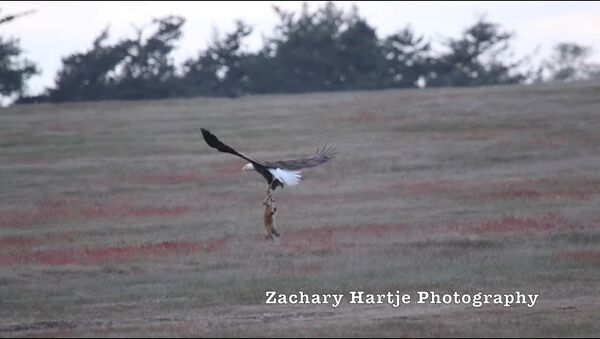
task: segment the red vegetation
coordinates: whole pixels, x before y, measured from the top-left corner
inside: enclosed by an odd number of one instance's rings
[[[550,180],[516,180],[480,181],[469,181],[445,180],[414,182],[401,182],[393,184],[389,186],[389,190],[404,192],[414,194],[429,194],[433,193],[444,194],[459,194],[463,197],[501,199],[517,199],[522,198],[531,199],[554,198],[588,199],[595,194],[600,194],[600,188],[593,182],[591,183],[585,179],[580,179],[558,180],[554,181]]]
[[[83,208],[79,210],[79,214],[84,217],[89,218],[123,217],[152,217],[156,216],[160,217],[177,216],[182,215],[191,211],[191,207],[148,207],[142,206],[120,205],[97,204],[93,207]]]
[[[283,267],[283,271],[286,273],[313,273],[318,272],[323,270],[323,269],[322,265],[315,263],[305,263],[297,265],[295,264]]]
[[[139,245],[133,245],[121,247],[114,247],[86,248],[88,247],[56,250],[43,250],[32,252],[24,252],[15,254],[0,256],[0,265],[29,264],[54,265],[67,265],[71,264],[86,265],[91,265],[112,262],[120,262],[133,259],[147,257],[158,257],[168,255],[188,255],[204,248],[198,244],[192,242],[170,241],[166,241],[158,243],[147,243]]]
[[[561,261],[565,260],[574,261],[580,261],[594,263],[600,263],[600,250],[575,250],[571,251],[567,251],[559,252],[555,257],[555,259]]]
[[[28,210],[16,209],[3,212],[0,215],[0,225],[4,226],[5,225],[11,227],[16,227],[28,225],[40,224],[50,220],[59,220],[65,217],[69,214],[67,201],[63,200],[48,200],[41,202],[34,207]]]
[[[15,163],[27,165],[46,165],[50,163],[49,159],[47,157],[43,156],[37,156],[29,155],[27,156],[21,156],[13,160]]]
[[[219,208],[228,208],[234,204],[237,206],[240,204],[250,204],[260,206],[261,201],[264,199],[264,194],[258,193],[245,193],[241,192],[237,193],[233,192],[226,193],[222,192],[210,192],[209,195],[210,202],[214,203],[218,203]]]
[[[53,200],[49,201],[43,201],[32,208],[26,210],[22,209],[16,209],[7,211],[0,213],[0,225],[11,227],[29,226],[64,220],[76,220],[82,218],[136,217],[168,217],[179,216],[191,212],[193,208],[186,206],[176,206],[172,207],[156,206],[142,206],[125,203],[121,204],[114,203],[110,204],[104,203],[96,203],[91,206],[87,206],[80,202],[61,200]]]
[[[219,252],[223,251],[227,249],[230,243],[231,238],[222,238],[220,239],[210,240],[203,242],[199,245],[199,249],[204,252],[209,253]]]
[[[55,123],[50,123],[43,126],[43,130],[51,132],[71,132],[80,133],[84,131],[84,123],[82,122],[69,122],[63,121],[59,123],[53,122]]]
[[[395,190],[400,190],[405,191],[409,193],[441,193],[455,191],[460,190],[462,185],[459,181],[443,180],[439,180],[437,181],[431,181],[409,182],[402,182],[393,184],[389,186],[390,189]]]
[[[182,336],[189,337],[192,335],[193,329],[192,324],[188,322],[180,322],[175,324],[170,326],[170,328],[178,335],[176,336]]]
[[[457,131],[445,131],[435,132],[431,134],[431,140],[442,141],[464,140],[469,141],[480,141],[487,140],[498,137],[501,132],[495,130],[483,129],[471,129],[473,130]]]
[[[4,237],[0,237],[0,246],[30,246],[34,245],[39,244],[40,241],[37,238],[28,236],[8,236]]]
[[[595,144],[599,142],[600,138],[597,134],[591,133],[581,133],[559,132],[551,133],[540,136],[531,137],[525,140],[524,144],[531,146],[556,146],[573,144],[578,145],[582,145]]]
[[[567,144],[571,141],[577,141],[572,138],[569,138],[565,136],[553,135],[546,135],[542,137],[534,137],[530,138],[525,141],[525,145],[536,146],[552,146],[563,145]]]
[[[351,116],[342,118],[342,120],[357,124],[374,123],[387,123],[391,121],[393,117],[388,117],[370,112],[363,111]]]
[[[211,169],[212,176],[219,177],[225,177],[237,175],[242,175],[242,167],[245,163],[243,159],[239,159],[241,160],[223,162],[225,163],[219,165],[215,168]]]
[[[340,248],[334,242],[333,233],[335,232],[330,228],[319,228],[315,229],[307,229],[296,231],[285,236],[282,240],[281,244],[285,247],[291,248],[296,251],[321,250],[337,252]]]
[[[517,189],[513,190],[508,190],[491,192],[480,194],[485,197],[500,199],[527,198],[563,198],[586,199],[590,197],[595,192],[587,191],[589,192],[570,189],[558,190],[544,191],[540,191],[528,189]]]
[[[205,173],[197,171],[191,171],[175,173],[168,173],[148,174],[130,177],[125,179],[134,183],[150,185],[169,185],[195,182],[199,183],[218,178],[241,174],[241,169],[243,165],[243,161],[227,161]]]
[[[282,198],[285,204],[293,205],[299,203],[303,204],[307,202],[311,202],[317,204],[328,203],[328,204],[349,202],[356,201],[363,201],[371,199],[380,199],[391,192],[384,189],[366,188],[358,192],[330,194],[331,193],[323,194],[303,194],[289,195]]]
[[[501,133],[498,131],[486,129],[474,129],[472,130],[466,131],[464,134],[465,139],[470,140],[487,140],[498,136]]]
[[[143,175],[131,178],[131,180],[136,183],[145,184],[178,184],[192,182],[204,182],[208,177],[204,175],[197,172],[186,172],[188,173],[168,174],[163,174]]]
[[[340,252],[344,246],[344,241],[347,237],[368,239],[371,238],[381,238],[402,232],[406,229],[406,225],[359,225],[357,226],[328,226],[317,228],[298,230],[285,235],[281,242],[282,246],[290,248],[299,251],[321,250],[325,251]]]
[[[502,233],[507,232],[530,233],[536,233],[545,232],[557,229],[567,224],[566,220],[559,216],[553,215],[544,215],[537,217],[520,217],[510,216],[497,220],[480,223],[473,225],[469,225],[465,227],[468,231],[473,231],[477,233]]]
[[[72,242],[75,238],[74,236],[68,233],[51,233],[46,235],[38,236],[24,236],[20,235],[0,237],[0,246],[26,247],[30,247],[39,245],[44,244],[50,244],[64,242]]]

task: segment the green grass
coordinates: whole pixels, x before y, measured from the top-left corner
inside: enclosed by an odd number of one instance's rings
[[[252,96],[235,99],[202,98],[137,102],[111,102],[18,106],[0,111],[0,336],[111,336],[187,337],[192,336],[420,336],[516,336],[539,337],[594,336],[599,333],[600,281],[599,221],[600,185],[598,83],[572,83],[529,86]],[[265,305],[265,292],[345,293],[358,289],[378,293],[421,290],[504,293],[518,290],[541,295],[535,308],[408,305],[396,310],[384,305],[366,306],[343,304],[337,309],[321,305]],[[266,188],[260,175],[240,171],[245,161],[210,149],[201,138],[200,127],[207,128],[243,153],[268,161],[305,155],[330,141],[340,152],[332,163],[305,171],[301,185],[275,192],[278,205],[276,222],[282,237],[273,242],[265,240],[261,204]]]

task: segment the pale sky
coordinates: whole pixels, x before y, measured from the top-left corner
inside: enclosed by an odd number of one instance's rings
[[[248,49],[255,49],[261,46],[262,36],[271,36],[273,28],[277,21],[272,5],[288,9],[299,10],[303,2],[292,1],[238,2],[176,2],[64,2],[17,1],[13,2],[0,2],[2,13],[7,14],[34,9],[35,13],[0,27],[2,35],[18,37],[27,57],[38,64],[43,72],[29,81],[30,94],[34,94],[53,84],[54,77],[61,64],[61,58],[75,52],[89,49],[94,38],[109,24],[112,39],[134,36],[135,27],[141,27],[153,18],[169,15],[179,15],[186,18],[182,36],[174,56],[178,63],[190,57],[196,56],[199,50],[204,49],[211,38],[215,27],[222,32],[232,30],[235,19],[241,19],[254,27],[254,33],[248,40]],[[409,25],[418,33],[430,38],[435,44],[441,42],[444,37],[457,37],[460,32],[483,14],[490,20],[501,24],[504,28],[517,34],[513,44],[517,56],[529,55],[537,49],[544,56],[548,54],[552,45],[558,42],[573,42],[593,47],[593,60],[600,61],[600,2],[428,2],[408,2],[334,1],[347,9],[356,3],[360,13],[377,31],[380,38]],[[309,1],[310,9],[320,6],[323,1]]]

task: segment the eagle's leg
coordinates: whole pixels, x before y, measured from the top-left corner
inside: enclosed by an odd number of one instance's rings
[[[272,199],[272,191],[270,185],[267,190],[267,194],[265,198],[263,200],[262,204],[266,206],[267,203],[269,199]]]

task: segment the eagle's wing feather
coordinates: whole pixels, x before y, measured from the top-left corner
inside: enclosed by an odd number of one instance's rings
[[[296,159],[284,160],[268,162],[264,162],[268,167],[279,168],[287,170],[298,170],[317,166],[327,162],[334,158],[336,156],[337,152],[335,148],[330,146],[326,146],[322,149],[317,149],[317,151],[314,155],[302,158]]]
[[[203,128],[201,128],[202,133],[205,140],[207,144],[211,147],[216,149],[221,152],[232,154],[242,158],[256,165],[265,166],[262,162],[249,158],[243,154],[237,151],[228,145],[219,140],[216,136],[209,131]]]

